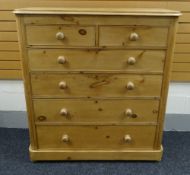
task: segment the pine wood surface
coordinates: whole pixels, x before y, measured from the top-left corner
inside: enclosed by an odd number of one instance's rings
[[[95,46],[95,27],[85,26],[40,26],[29,26],[25,28],[27,29],[26,30],[28,38],[28,45],[53,45],[72,46]],[[55,36],[55,34],[59,32],[63,32],[64,30],[65,40],[57,40]],[[85,30],[86,32],[86,34],[84,35],[80,34],[79,31],[80,30]]]
[[[76,124],[85,123],[87,124],[92,123],[100,125],[103,123],[108,124],[112,124],[112,123],[120,125],[131,123],[137,124],[148,123],[156,124],[157,121],[159,102],[158,100],[147,100],[121,99],[123,100],[117,99],[95,99],[91,100],[87,99],[63,99],[65,100],[59,99],[34,99],[33,104],[34,102],[35,120],[38,124],[42,124],[46,125],[46,124],[54,122],[56,124],[62,123],[63,124]],[[126,113],[127,108],[128,109],[132,110],[132,115],[128,116]],[[66,109],[67,113],[65,116],[61,112],[62,109]],[[44,118],[39,116],[46,116]]]
[[[152,18],[148,16],[145,16],[144,19],[146,20],[142,20],[137,17],[139,16],[130,16],[126,19],[124,15],[120,16],[114,15],[116,16],[110,15],[102,15],[98,17],[95,15],[88,16],[84,15],[78,15],[78,16],[74,14],[67,16],[69,15],[63,15],[59,16],[55,15],[51,16],[52,15],[44,15],[46,16],[35,14],[37,15],[29,15],[25,17],[24,22],[24,23],[28,25],[28,24],[36,26],[50,25],[61,25],[59,24],[66,25],[78,25],[76,24],[85,25],[114,25],[112,24],[116,25],[127,26],[125,27],[132,25],[142,25],[142,27],[145,25],[149,25],[151,22],[151,26],[155,26],[162,27],[168,26],[170,23],[167,16],[163,18],[164,17],[157,17],[157,22]]]
[[[85,21],[89,23],[88,27],[90,26],[95,29],[87,35],[90,32],[85,30],[80,31],[80,22],[77,29],[80,34],[84,35],[86,45],[80,44],[79,40],[80,37],[74,29],[72,32],[64,34],[62,28],[57,37],[57,30],[54,29],[58,26],[57,21],[65,22],[70,21],[68,10],[70,14],[70,9],[66,10],[68,16],[67,18],[60,18],[55,15],[55,18],[52,18],[52,22],[57,24],[47,24],[47,18],[45,17],[45,23],[43,23],[43,16],[47,14],[39,15],[35,17],[38,24],[29,22],[34,17],[29,18],[31,11],[28,10],[28,15],[26,13],[27,9],[23,10],[23,15],[21,9],[14,12],[17,13],[17,24],[19,30],[20,47],[22,52],[22,66],[23,66],[24,83],[25,83],[25,94],[26,94],[27,108],[29,114],[30,141],[31,147],[30,147],[31,160],[87,160],[89,159],[106,160],[160,160],[162,155],[162,134],[166,104],[177,25],[177,16],[173,15],[173,12],[166,11],[165,17],[163,17],[164,10],[161,10],[160,17],[153,15],[153,9],[149,12],[147,8],[146,17],[141,14],[146,10],[136,10],[132,14],[130,10],[130,14],[125,11],[120,21],[119,18],[115,18],[119,14],[113,13],[113,20],[111,25],[118,25],[120,22],[123,23],[125,20],[131,21],[131,28],[135,29],[129,32],[129,40],[134,43],[141,43],[143,40],[146,42],[138,45],[133,43],[133,46],[126,46],[120,45],[109,47],[100,44],[102,39],[107,32],[104,32],[100,35],[100,26],[102,29],[109,24],[102,25],[102,20],[109,18],[108,23],[111,23],[112,16],[102,18],[101,14],[94,14],[92,9],[92,15],[90,15],[90,10],[88,8],[87,13],[81,12],[79,16],[73,18],[82,21],[81,13],[84,13],[84,16],[87,16]],[[135,57],[132,59],[134,61],[141,50],[148,50],[148,54],[155,54],[155,58],[157,61],[146,62],[146,60],[142,60],[142,65],[145,62],[144,66],[153,64],[153,67],[159,68],[159,71],[135,68],[133,71],[121,71],[121,68],[113,69],[115,65],[108,70],[92,69],[92,65],[87,69],[84,67],[83,70],[56,70],[51,67],[53,64],[51,62],[47,64],[50,67],[45,68],[42,66],[41,68],[35,69],[32,66],[37,67],[40,62],[39,54],[47,54],[48,56],[55,57],[55,55],[60,53],[60,51],[67,50],[69,57],[74,58],[73,50],[81,56],[88,54],[84,50],[92,51],[90,55],[96,51],[110,51],[109,54],[101,56],[102,59],[110,58],[110,62],[103,61],[105,63],[113,62],[112,56],[109,56],[110,53],[120,57],[121,53],[127,51]],[[164,36],[161,30],[158,32],[151,32],[154,39],[154,35],[157,36],[161,32],[160,41],[164,41],[164,45],[157,45],[151,42],[146,45],[147,41],[151,41],[151,37],[146,41],[152,28],[160,28],[168,32],[164,33]],[[141,31],[136,30],[141,24],[138,27],[136,18],[140,21],[143,21],[144,25],[142,30],[148,29],[149,32],[142,34]],[[40,41],[43,38],[43,33],[45,26],[50,27],[52,30],[50,33],[46,34],[48,39]],[[165,22],[161,26],[155,25],[156,23],[148,25],[149,22],[158,20]],[[68,40],[72,38],[73,45],[65,45],[65,39]],[[92,19],[92,15],[96,15],[97,21],[92,21],[92,25],[89,19]],[[55,12],[46,8],[45,13],[49,14]],[[73,27],[73,24],[64,24],[64,26]],[[38,8],[35,13],[41,13]],[[64,15],[64,11],[57,10]],[[88,59],[81,60],[85,63]],[[118,19],[118,22],[115,24],[115,19]],[[56,56],[56,64],[59,64]],[[77,16],[77,11],[75,12],[71,10]],[[95,43],[94,46],[91,45],[91,42]],[[156,15],[159,15],[156,8]],[[103,12],[104,16],[108,11]],[[158,62],[162,62],[159,67]],[[129,118],[124,118],[126,114]],[[113,38],[109,38],[112,42]],[[109,16],[112,13],[109,11]],[[90,66],[91,61],[88,64]],[[133,65],[137,64],[133,62]],[[62,155],[62,158],[58,154]],[[129,28],[126,26],[124,28]],[[92,58],[89,56],[87,58]],[[80,64],[75,65],[80,66]],[[31,62],[34,59],[33,63]]]
[[[70,149],[68,150],[77,149],[82,149],[86,150],[91,149],[102,149],[109,150],[116,149],[123,150],[140,148],[141,149],[153,149],[154,141],[155,126],[127,126],[129,127],[121,126],[63,126],[37,126],[37,131],[38,143],[39,149]],[[129,134],[131,137],[131,142],[127,143],[123,139],[126,134]],[[64,143],[62,140],[62,135],[67,134],[69,138],[69,141]],[[47,132],[53,133],[48,135]]]
[[[124,50],[126,49],[121,50],[101,49],[89,50],[91,49],[28,49],[29,59],[29,63],[31,71],[81,71],[90,70],[97,71],[95,70],[104,71],[124,71],[155,72],[163,72],[163,68],[165,56],[165,52],[161,50],[162,51],[148,50]],[[129,56],[135,58],[135,64],[128,64]],[[62,64],[59,63],[59,59],[62,55],[66,61],[66,62]]]
[[[34,97],[44,97],[48,96],[61,97],[84,97],[88,96],[97,97],[95,96],[102,97],[117,97],[140,96],[149,96],[156,97],[160,96],[161,86],[162,80],[162,76],[158,75],[143,75],[109,74],[99,74],[101,73],[93,74],[86,74],[88,73],[82,74],[52,74],[43,72],[45,73],[33,73],[31,76],[32,90]],[[59,83],[64,81],[67,85],[67,89],[59,89]],[[129,91],[126,87],[129,82],[134,83],[134,89]]]

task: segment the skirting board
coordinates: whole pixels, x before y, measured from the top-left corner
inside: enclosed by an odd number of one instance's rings
[[[26,112],[22,111],[0,111],[0,127],[11,128],[27,128],[27,117]],[[165,125],[164,130],[167,131],[190,131],[190,124],[189,126],[190,120],[190,114],[166,114]]]
[[[45,150],[33,150],[30,146],[29,150],[30,154],[30,158],[32,161],[51,160],[70,160],[68,161],[75,160],[139,160],[156,161],[160,161],[162,157],[163,151],[163,147],[161,146],[162,147],[158,150],[50,150],[52,149]]]

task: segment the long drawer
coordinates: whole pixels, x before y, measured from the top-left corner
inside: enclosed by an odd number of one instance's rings
[[[161,75],[143,75],[121,74],[95,74],[97,73],[91,74],[78,74],[72,73],[74,74],[54,73],[43,73],[33,73],[31,76],[32,92],[34,96],[43,96],[66,97],[117,97],[140,96],[160,96],[162,77]]]
[[[91,26],[80,26],[76,25],[72,26],[66,25],[58,25],[56,26],[49,25],[45,26],[27,26],[26,29],[27,37],[27,41],[28,45],[49,45],[66,46],[94,46],[95,44],[95,27]]]
[[[159,28],[160,27],[142,26],[101,26],[99,30],[99,42],[100,46],[124,46],[122,47],[129,46],[137,46],[135,47],[144,46],[166,46],[167,44],[167,40],[168,28],[163,27]]]
[[[106,123],[117,123],[122,124],[130,122],[152,122],[156,123],[157,121],[159,102],[158,100],[131,100],[121,99],[123,100],[111,99],[108,100],[104,99],[99,100],[97,99],[92,100],[86,99],[56,99],[34,99],[33,101],[34,105],[35,119],[38,122],[61,122],[73,124],[76,123]]]
[[[163,68],[165,57],[165,51],[139,50],[101,50],[80,49],[82,50],[76,49],[28,49],[29,61],[29,66],[31,70],[37,70],[60,71],[83,71],[87,70],[96,71],[96,70],[101,71],[140,71],[149,72],[147,71],[163,72]]]
[[[38,143],[39,149],[107,149],[105,150],[113,149],[117,149],[121,150],[122,149],[152,149],[154,145],[155,134],[156,128],[155,126],[137,126],[139,127],[133,126],[61,126],[37,126],[37,133]]]

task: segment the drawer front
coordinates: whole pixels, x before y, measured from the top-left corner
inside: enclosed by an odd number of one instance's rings
[[[106,70],[110,71],[114,70],[119,71],[157,71],[162,72],[164,63],[165,55],[165,51],[137,50],[82,50],[74,49],[76,50],[70,49],[31,49],[28,50],[30,69],[33,70],[66,71],[70,71],[91,70],[91,71],[96,70],[104,71]]]
[[[139,96],[160,96],[161,85],[162,77],[161,75],[142,75],[120,74],[64,74],[56,73],[58,74],[42,73],[31,74],[32,89],[33,95],[38,96],[76,97],[116,97]]]
[[[168,28],[162,27],[154,27],[148,26],[138,27],[134,26],[129,27],[123,26],[101,26],[99,30],[99,42],[100,46],[120,46],[124,47],[131,46],[157,46],[166,46],[167,44],[167,40]]]
[[[62,99],[58,100],[52,99],[35,99],[34,102],[35,120],[38,122],[57,122],[72,123],[70,124],[84,122],[84,123],[89,122],[100,123],[104,122],[111,123],[118,123],[122,124],[128,122],[157,122],[159,100],[124,100],[126,99],[118,100],[100,100],[96,99],[92,100],[78,99]]]
[[[49,26],[32,26],[30,25],[26,27],[27,39],[28,45],[39,45],[66,46],[64,47],[71,46],[94,46],[95,44],[95,30],[93,26],[69,26],[63,25]]]
[[[66,15],[29,15],[24,17],[24,22],[25,24],[36,25],[61,25],[59,24],[68,25],[128,25],[139,26],[137,25],[143,26],[147,25],[158,26],[169,26],[171,22],[171,17],[156,17],[156,21],[154,17],[146,16],[129,16],[105,15],[68,15],[64,14]]]
[[[39,149],[69,149],[107,149],[105,150],[112,149],[125,149],[146,148],[152,149],[154,144],[154,140],[156,127],[154,126],[62,126],[37,126],[37,133]]]

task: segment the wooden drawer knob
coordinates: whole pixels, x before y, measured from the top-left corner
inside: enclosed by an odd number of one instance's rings
[[[133,57],[129,57],[127,61],[128,64],[130,65],[134,65],[136,63],[136,59]]]
[[[129,117],[131,117],[133,113],[134,112],[130,109],[126,109],[125,111],[125,115]]]
[[[62,89],[66,89],[67,87],[67,85],[65,81],[61,81],[59,84],[59,88]]]
[[[66,62],[66,58],[63,56],[59,56],[57,59],[58,63],[61,64],[65,64]]]
[[[127,133],[124,137],[124,141],[127,143],[131,142],[132,139],[130,135],[128,134]]]
[[[128,82],[126,88],[129,90],[133,90],[135,87],[134,83],[132,82]]]
[[[56,39],[61,40],[62,40],[66,37],[65,36],[63,32],[57,32],[56,35]]]
[[[125,110],[125,115],[128,117],[133,118],[137,118],[139,116],[137,114],[133,113],[132,109],[129,109],[129,108]]]
[[[66,108],[62,108],[60,111],[60,115],[64,116],[68,116],[68,110]]]
[[[61,139],[63,142],[68,143],[70,140],[68,135],[66,134],[64,134]]]
[[[129,37],[129,40],[132,41],[137,41],[139,39],[139,35],[135,32],[132,32]]]

